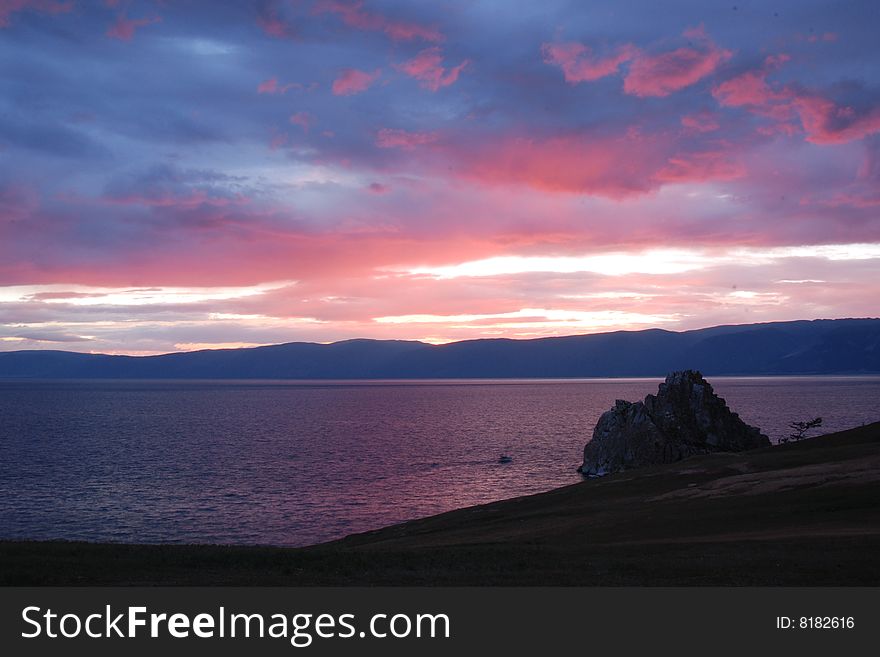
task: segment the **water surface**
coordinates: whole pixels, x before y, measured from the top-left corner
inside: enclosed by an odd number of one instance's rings
[[[139,542],[193,542],[304,545],[468,505],[533,493],[580,481],[575,469],[598,416],[618,399],[636,400],[656,391],[658,380],[648,379],[546,381],[300,382],[268,381],[0,381],[0,538],[17,538]],[[761,427],[773,440],[786,434],[788,422],[822,415],[828,432],[879,420],[880,377],[711,378],[716,389],[747,422]],[[512,463],[498,464],[500,454],[510,455]]]

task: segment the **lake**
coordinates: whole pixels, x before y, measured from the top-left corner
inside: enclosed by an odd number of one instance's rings
[[[543,491],[582,480],[575,471],[598,416],[618,399],[636,400],[657,391],[657,379],[595,380],[414,381],[401,382],[173,381],[0,381],[0,538],[57,539],[128,542],[305,545],[461,507]],[[774,441],[787,433],[788,422],[823,416],[825,433],[879,420],[880,377],[709,378],[716,390],[745,421],[760,427]],[[498,463],[501,454],[511,456],[511,463]]]

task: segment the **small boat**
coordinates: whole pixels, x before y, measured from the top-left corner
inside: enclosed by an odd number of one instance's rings
[[[498,463],[503,464],[511,463],[513,460],[511,456],[505,455],[502,454],[498,459]]]

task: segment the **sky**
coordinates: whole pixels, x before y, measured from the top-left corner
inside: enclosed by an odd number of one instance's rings
[[[327,342],[360,337],[447,341],[493,337],[523,338],[653,328],[683,330],[715,325],[798,319],[877,316],[880,295],[880,4],[873,2],[762,1],[672,2],[297,0],[0,0],[0,350],[41,349],[140,354],[304,341]]]

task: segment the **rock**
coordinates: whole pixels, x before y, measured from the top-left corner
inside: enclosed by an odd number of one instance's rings
[[[594,430],[592,438],[584,447],[584,462],[578,471],[587,476],[598,476],[622,470],[654,464],[675,462],[693,455],[721,451],[736,452],[770,445],[769,439],[756,428],[748,425],[727,407],[726,401],[715,394],[711,386],[698,371],[687,370],[671,373],[660,386],[657,395],[648,395],[643,402],[616,401],[614,407],[602,414]]]

